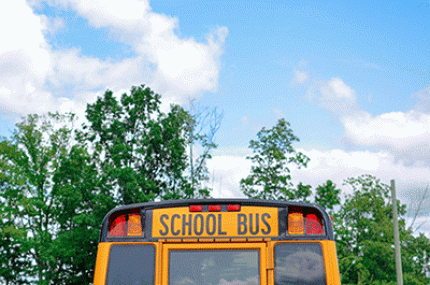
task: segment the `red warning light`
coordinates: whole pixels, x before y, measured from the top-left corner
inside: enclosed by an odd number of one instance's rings
[[[240,204],[231,204],[227,206],[227,211],[240,211]]]
[[[110,225],[109,236],[125,236],[126,228],[126,217],[125,215],[121,215],[119,216],[118,216],[112,221]]]
[[[209,205],[208,208],[209,212],[215,212],[213,211],[217,212],[221,211],[221,205]]]
[[[192,212],[202,212],[202,205],[190,205],[189,207],[189,211]]]
[[[306,234],[316,235],[319,234],[323,234],[323,230],[321,221],[320,219],[317,215],[313,214],[307,214],[306,217]]]

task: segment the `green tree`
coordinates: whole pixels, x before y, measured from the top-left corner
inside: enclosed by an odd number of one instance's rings
[[[153,200],[158,197],[164,199],[175,199],[207,196],[207,192],[194,189],[184,173],[188,165],[186,152],[187,140],[186,124],[191,116],[179,106],[172,105],[169,114],[160,113],[160,96],[149,89],[142,86],[132,88],[130,95],[123,94],[119,103],[109,90],[94,103],[87,106],[86,114],[89,123],[83,125],[83,130],[77,131],[74,127],[77,118],[72,114],[30,115],[18,124],[11,139],[2,138],[0,145],[0,282],[7,284],[91,284],[94,272],[100,226],[104,215],[116,205]]]
[[[389,186],[380,182],[376,177],[369,175],[363,175],[357,178],[349,178],[345,180],[345,185],[349,185],[352,189],[352,194],[346,195],[346,200],[336,217],[334,224],[342,284],[395,284],[396,277],[394,256],[393,217]],[[425,278],[422,268],[424,264],[416,265],[416,260],[419,256],[417,252],[416,240],[410,231],[405,229],[405,221],[402,217],[399,221],[400,239],[402,243],[402,258],[405,280],[408,280],[407,284],[428,284],[429,280]],[[406,207],[397,200],[400,217],[406,213]],[[429,242],[421,240],[421,245]]]
[[[11,259],[7,262],[2,260],[1,268],[10,268],[1,275],[9,282],[16,284],[26,283],[33,279],[38,284],[56,284],[60,283],[71,284],[70,278],[79,279],[74,284],[83,284],[91,282],[93,268],[88,268],[92,262],[91,253],[96,247],[98,228],[102,218],[95,220],[91,225],[94,229],[89,229],[85,235],[77,235],[68,243],[60,242],[60,237],[74,232],[73,226],[66,223],[75,218],[73,213],[67,212],[67,207],[72,208],[75,204],[68,204],[70,200],[64,202],[64,194],[59,187],[60,183],[65,184],[64,178],[60,173],[65,161],[72,159],[73,153],[79,146],[79,142],[73,136],[73,123],[75,119],[73,114],[60,115],[56,113],[42,116],[30,115],[18,124],[11,140],[2,139],[0,150],[0,180],[1,198],[4,202],[2,209],[2,222],[1,235],[7,238],[2,242],[10,242],[7,252]],[[66,171],[69,175],[78,175],[74,172],[86,165],[81,163],[76,168],[68,167]],[[73,271],[69,269],[78,264],[83,265],[88,264],[86,270]],[[65,262],[64,255],[73,251],[73,261]],[[73,192],[70,196],[76,200],[77,193]],[[87,251],[79,255],[78,251],[83,248]],[[67,221],[62,219],[67,213]],[[75,224],[76,228],[80,226],[79,222]],[[92,233],[93,239],[87,239]],[[85,261],[76,261],[83,257]],[[73,140],[76,146],[71,146]],[[86,247],[89,242],[92,247]]]
[[[305,185],[301,182],[299,182],[299,183],[296,188],[298,188],[292,193],[294,194],[294,198],[292,199],[305,202],[310,203],[310,201],[308,200],[312,194],[311,185]]]
[[[429,273],[430,255],[429,257],[430,249],[430,240],[421,232],[417,237],[409,228],[408,230],[404,230],[403,239],[401,239],[402,251],[402,268],[404,280],[404,284],[415,284],[419,285],[424,284],[430,284],[430,278],[426,278]]]
[[[334,184],[331,180],[327,180],[324,184],[319,186],[316,188],[315,199],[315,203],[321,206],[330,212],[332,211],[335,205],[340,205],[340,194],[341,190],[336,188],[336,184]]]
[[[165,199],[177,199],[194,197],[198,196],[185,177],[184,172],[187,168],[186,141],[186,125],[190,118],[189,114],[179,106],[172,104],[170,112],[166,115],[160,111],[160,96],[142,85],[138,87],[132,87],[130,94],[123,94],[119,102],[110,90],[106,91],[103,97],[99,97],[95,103],[87,106],[86,116],[89,122],[84,128],[86,138],[92,151],[93,161],[101,171],[100,175],[107,185],[115,189],[115,198],[118,203],[125,204],[150,201],[158,197]]]
[[[0,254],[0,283],[5,284],[26,284],[24,273],[30,265],[30,261],[23,248],[27,234],[25,228],[19,218],[20,217],[19,202],[23,197],[21,191],[22,182],[13,174],[19,171],[13,161],[18,159],[15,145],[3,138],[0,144]]]
[[[51,278],[53,284],[88,284],[92,282],[95,264],[100,225],[106,213],[117,205],[110,193],[112,189],[104,184],[98,173],[96,166],[91,161],[91,157],[82,144],[73,146],[67,154],[61,157],[61,162],[53,178],[54,184],[52,192],[57,206],[56,218],[58,225],[58,233],[52,244],[52,250],[48,253],[59,262],[59,268]]]
[[[293,163],[299,167],[307,165],[309,158],[301,152],[298,152],[293,148],[292,143],[299,140],[293,133],[288,122],[284,119],[280,119],[275,127],[268,130],[264,128],[257,133],[258,141],[251,140],[249,147],[253,149],[254,156],[246,157],[254,163],[251,169],[251,174],[240,182],[242,192],[247,196],[253,198],[290,200],[297,198],[296,192],[292,187],[290,170],[287,165]],[[302,191],[302,195],[308,191]]]

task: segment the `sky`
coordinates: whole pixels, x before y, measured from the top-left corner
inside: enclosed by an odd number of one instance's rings
[[[92,103],[109,88],[118,96],[143,83],[162,96],[163,110],[167,111],[171,102],[188,108],[191,99],[201,107],[215,108],[224,114],[221,126],[216,135],[217,148],[208,164],[214,196],[226,198],[243,197],[238,182],[250,173],[251,162],[245,158],[252,154],[248,144],[262,127],[271,128],[281,118],[285,118],[300,141],[293,146],[311,158],[307,168],[291,168],[293,182],[312,185],[313,189],[330,179],[347,195],[352,190],[342,182],[347,178],[369,173],[389,185],[391,179],[395,179],[398,198],[408,207],[408,226],[430,181],[430,6],[430,2],[416,1],[298,1],[157,0],[151,1],[127,0],[119,1],[101,0],[16,0],[1,2],[0,10],[0,136],[11,137],[16,124],[26,114],[53,112],[74,112],[83,122],[87,103]],[[430,189],[422,203],[413,229],[430,235]]]

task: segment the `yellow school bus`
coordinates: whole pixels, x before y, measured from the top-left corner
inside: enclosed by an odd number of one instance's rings
[[[316,205],[295,202],[246,199],[207,199],[205,200],[182,200],[142,203],[118,207],[109,212],[103,220],[95,270],[94,285],[160,285],[254,285],[258,284],[279,285],[283,284],[324,285],[340,285],[340,280],[331,219],[323,209]]]

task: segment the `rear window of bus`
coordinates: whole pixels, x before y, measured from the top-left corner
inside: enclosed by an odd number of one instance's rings
[[[139,244],[135,245],[129,244],[124,245],[112,245],[110,250],[108,267],[106,285],[153,285],[155,281],[155,247],[152,245],[145,245]]]
[[[259,263],[260,263],[258,250],[194,250],[190,251],[186,250],[172,250],[169,255],[169,285],[228,285],[232,284],[237,285],[255,285],[260,284]]]
[[[326,285],[326,280],[323,255],[321,245],[317,243],[280,243],[275,246],[274,251],[275,269],[274,267],[275,281],[275,285],[282,285],[286,284],[293,285]]]

